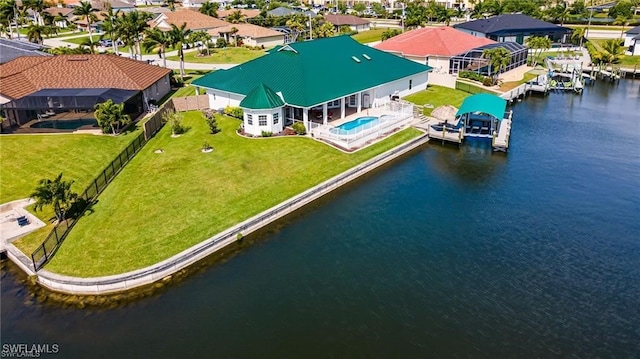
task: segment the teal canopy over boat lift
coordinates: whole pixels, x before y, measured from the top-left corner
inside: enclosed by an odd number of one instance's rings
[[[495,95],[482,93],[484,94],[477,94],[466,98],[457,112],[455,117],[470,113],[484,113],[490,115],[499,120],[502,121],[504,117],[507,104],[507,101]]]

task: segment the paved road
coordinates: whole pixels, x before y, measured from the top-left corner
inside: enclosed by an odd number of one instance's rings
[[[79,45],[64,41],[69,39],[87,36],[87,32],[66,37],[46,39],[43,42],[45,46],[52,47],[76,47]],[[235,66],[238,64],[225,64],[185,63],[184,68],[188,70],[206,70],[227,69]],[[154,54],[155,55],[142,55],[142,60],[159,66],[163,66],[163,61],[158,55]],[[167,68],[175,69],[179,69],[180,65],[179,61],[171,61],[167,60]],[[177,50],[173,51],[167,52],[166,56],[177,56]],[[94,41],[99,40],[100,33],[94,33]],[[111,49],[100,46],[97,48],[101,51],[105,51]],[[129,57],[130,56],[128,52],[121,52],[121,56]],[[185,50],[185,52],[195,51],[196,49]]]
[[[589,39],[614,39],[621,38],[622,31],[618,30],[602,30],[590,29],[586,37]],[[627,28],[631,30],[631,27]]]

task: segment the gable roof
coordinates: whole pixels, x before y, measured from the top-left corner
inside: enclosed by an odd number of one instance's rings
[[[640,34],[640,25],[638,26],[637,26],[627,31],[626,34]]]
[[[278,108],[284,106],[284,103],[280,97],[273,90],[268,87],[263,83],[261,83],[248,93],[244,99],[240,102],[239,106],[243,108],[254,109],[269,109]]]
[[[368,24],[371,22],[356,16],[350,15],[329,14],[325,16],[325,20],[335,26],[350,25],[363,25]]]
[[[482,93],[484,94],[478,94],[465,98],[459,110],[457,111],[456,116],[459,116],[467,113],[478,112],[489,114],[499,120],[503,121],[507,102],[503,99],[495,95]]]
[[[564,27],[537,19],[521,14],[505,14],[483,19],[478,19],[454,25],[454,28],[458,28],[488,34],[505,34],[522,31],[540,31],[565,32],[569,33],[573,30]]]
[[[73,16],[73,12],[74,10],[73,8],[63,7],[50,7],[45,9],[44,10],[44,11],[54,16],[54,17],[60,14],[65,17],[68,17]]]
[[[0,92],[2,96],[16,99],[43,89],[78,88],[113,88],[129,90],[144,90],[171,72],[169,69],[114,55],[61,55],[48,57],[21,57],[0,66],[0,81],[2,85]]]
[[[434,28],[420,28],[395,36],[376,45],[374,47],[381,50],[400,53],[406,56],[418,56],[422,57],[435,56],[452,56],[463,53],[474,48],[493,43],[495,42],[487,38],[477,37],[447,26]]]
[[[26,42],[15,40],[11,40],[0,38],[0,64],[5,63],[22,56],[52,56],[48,54],[40,51],[43,47],[43,46],[34,43]]]
[[[172,24],[179,27],[185,22],[187,28],[193,30],[205,30],[229,25],[231,23],[200,13],[199,11],[190,9],[184,9],[160,14],[158,18],[154,19],[152,26],[156,26],[162,29],[167,27],[162,25],[163,21],[170,25]]]
[[[254,38],[254,39],[258,38],[271,37],[275,36],[284,37],[284,34],[278,31],[247,23],[239,23],[237,24],[230,24],[226,26],[220,27],[213,29],[207,31],[210,35],[217,36],[222,33],[231,33],[233,28],[238,29],[237,36],[246,38],[247,37]]]
[[[271,10],[267,12],[268,15],[277,16],[287,16],[296,13],[296,11],[285,7],[278,7],[276,8]]]
[[[298,42],[275,48],[266,55],[226,70],[218,70],[193,81],[193,85],[246,96],[258,83],[263,83],[275,91],[281,92],[286,103],[301,107],[310,107],[386,83],[421,73],[425,74],[432,68],[359,43],[348,36],[339,36],[303,42]]]

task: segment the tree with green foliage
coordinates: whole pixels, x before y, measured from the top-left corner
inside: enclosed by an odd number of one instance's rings
[[[207,1],[203,3],[199,10],[200,13],[217,18],[218,16],[217,12],[219,9],[219,3],[215,2],[212,2],[207,0]]]
[[[171,12],[175,11],[175,5],[177,2],[177,0],[164,0],[164,2],[169,8]]]
[[[96,52],[96,47],[100,45],[99,44],[97,41],[93,41],[89,38],[84,38],[80,44],[80,46],[86,46],[89,50],[91,54],[95,54]]]
[[[618,39],[607,39],[602,45],[601,58],[607,65],[611,65],[615,63],[618,63],[624,54],[624,48],[622,42]]]
[[[397,29],[387,29],[382,33],[381,40],[384,41],[385,41],[391,38],[400,34],[401,32],[401,30]]]
[[[533,57],[532,64],[533,66],[537,65],[538,58],[541,53],[545,50],[551,48],[552,43],[548,37],[540,36],[530,36],[525,41],[525,45],[530,49],[534,49],[533,53]]]
[[[330,22],[326,22],[321,25],[321,26],[314,28],[314,36],[317,38],[321,38],[330,37],[334,36],[335,33],[333,24],[329,23]]]
[[[489,73],[491,74],[493,80],[493,84],[497,83],[497,79],[500,72],[508,66],[511,60],[511,56],[509,51],[504,48],[500,47],[488,49],[483,50],[482,57],[488,60],[490,67]]]
[[[179,28],[175,24],[171,24],[171,30],[168,32],[170,40],[170,45],[178,50],[178,54],[180,59],[180,77],[184,82],[184,50],[183,48],[188,42],[189,35],[191,34],[191,30],[187,28],[186,23],[183,23]]]
[[[622,27],[621,34],[620,38],[624,38],[625,28],[628,24],[629,26],[630,20],[634,17],[632,16],[620,15],[614,20],[613,25],[619,25]]]
[[[63,221],[66,217],[69,210],[78,198],[78,194],[71,190],[74,181],[69,181],[69,182],[62,180],[62,172],[54,180],[48,179],[41,179],[33,193],[29,197],[35,200],[34,209],[37,211],[46,206],[52,206],[54,211],[57,222]]]
[[[242,23],[246,22],[246,16],[243,14],[241,10],[235,10],[226,17],[226,21],[233,24]]]
[[[191,43],[196,44],[199,53],[202,54],[204,53],[203,48],[206,50],[207,56],[210,55],[209,48],[209,44],[212,38],[212,36],[203,30],[192,32],[189,36],[188,41]]]
[[[116,35],[117,33],[117,19],[120,14],[120,10],[114,11],[110,3],[105,3],[105,11],[99,14],[104,18],[100,29],[104,32],[100,37],[101,41],[107,34],[112,41],[112,47],[114,54],[119,55],[118,47],[118,43]]]
[[[90,1],[80,1],[79,5],[74,8],[73,14],[84,19],[87,23],[87,27],[89,35],[91,42],[93,42],[92,25],[94,23],[97,21],[97,17],[94,13],[98,10],[93,7]]]
[[[633,18],[634,12],[634,6],[632,2],[627,0],[623,0],[617,2],[614,6],[609,9],[608,13],[608,17],[615,19],[619,17],[629,18],[629,19]]]
[[[573,29],[571,36],[571,40],[576,44],[577,44],[581,47],[582,47],[584,38],[585,38],[586,32],[586,28],[584,27],[578,27]]]
[[[31,42],[41,44],[43,43],[43,36],[47,35],[51,31],[51,27],[34,23],[29,25],[27,29],[27,39]]]
[[[116,32],[117,38],[125,43],[128,47],[129,45],[131,57],[135,59],[139,56],[141,57],[141,43],[142,35],[149,26],[148,22],[153,17],[149,13],[133,10],[125,13],[116,20]]]
[[[353,10],[360,14],[367,9],[364,3],[357,3],[353,6]]]
[[[158,28],[150,28],[145,31],[145,36],[142,45],[147,52],[156,53],[162,58],[163,62],[163,67],[167,67],[166,60],[166,49],[171,46],[171,39],[168,32],[163,31]]]
[[[114,136],[123,127],[131,122],[130,116],[126,114],[124,110],[124,104],[117,104],[113,102],[114,101],[110,99],[105,102],[96,104],[95,107],[95,117],[104,134],[110,131]]]

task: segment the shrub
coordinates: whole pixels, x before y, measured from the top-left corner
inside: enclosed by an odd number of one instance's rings
[[[274,134],[272,132],[268,131],[262,131],[261,134],[262,137],[270,137]]]
[[[227,47],[227,41],[223,38],[218,38],[216,42],[216,47],[219,48],[223,48]]]
[[[461,78],[465,78],[476,81],[481,82],[483,82],[485,78],[486,77],[482,75],[475,72],[469,71],[463,71],[458,74],[458,76]]]
[[[215,117],[208,117],[205,119],[208,126],[211,134],[215,134],[221,131],[220,127],[219,129],[218,126],[217,121]]]
[[[490,77],[486,77],[482,80],[482,84],[485,86],[491,86],[493,85],[493,81]]]
[[[172,110],[165,112],[162,116],[162,121],[170,126],[172,131],[172,135],[176,135],[184,133],[184,128],[182,125],[182,115]]]
[[[212,146],[206,141],[205,141],[202,146],[202,149],[205,151],[211,150],[212,148]]]
[[[303,123],[299,122],[295,122],[292,126],[293,130],[299,135],[305,135],[306,133],[306,129]]]
[[[228,106],[224,109],[224,114],[239,119],[243,119],[243,112],[242,108],[238,107]]]

